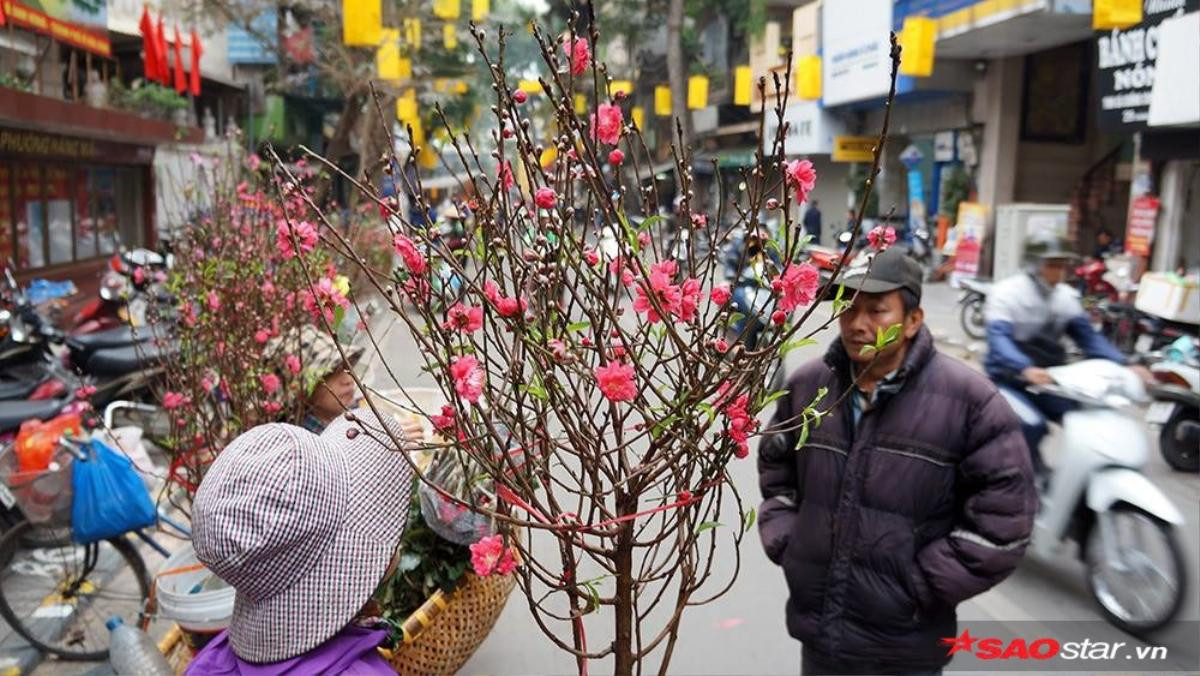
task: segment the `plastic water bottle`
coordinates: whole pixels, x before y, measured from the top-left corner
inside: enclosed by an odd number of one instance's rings
[[[105,623],[111,634],[110,647],[110,664],[117,674],[123,676],[174,676],[175,672],[152,639],[142,631],[124,624],[122,618],[114,616]]]

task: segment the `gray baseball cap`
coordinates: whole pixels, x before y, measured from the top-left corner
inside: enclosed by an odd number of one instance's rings
[[[906,288],[920,300],[922,294],[923,272],[921,266],[902,249],[897,247],[891,247],[874,255],[869,265],[858,267],[844,271],[838,283],[848,289],[868,293],[883,293]]]

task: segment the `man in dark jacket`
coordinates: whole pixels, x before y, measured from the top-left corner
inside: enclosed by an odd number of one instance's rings
[[[803,673],[937,674],[949,660],[944,638],[956,636],[956,604],[995,585],[1015,569],[1027,545],[1037,505],[1030,462],[1017,417],[987,378],[937,351],[922,319],[920,267],[897,248],[877,254],[868,275],[846,278],[843,285],[858,292],[852,307],[839,317],[841,334],[823,360],[810,361],[794,373],[759,449],[760,484],[765,500],[760,509],[760,532],[767,555],[783,568],[790,594],[786,609],[788,632],[803,643]],[[901,328],[897,341],[875,353],[877,331],[897,325]],[[805,412],[818,398],[819,424]]]

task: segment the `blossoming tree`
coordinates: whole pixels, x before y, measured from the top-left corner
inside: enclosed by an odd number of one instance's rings
[[[612,657],[615,673],[631,674],[653,655],[664,674],[674,649],[682,611],[724,594],[733,579],[714,579],[714,558],[727,547],[731,557],[755,520],[726,474],[726,465],[746,457],[762,411],[779,395],[765,385],[785,354],[821,327],[804,326],[824,294],[816,269],[801,261],[804,241],[792,207],[805,201],[817,178],[809,161],[783,159],[784,124],[744,175],[747,186],[742,202],[725,197],[710,214],[692,208],[690,149],[676,146],[675,165],[682,197],[675,227],[703,231],[712,247],[668,257],[665,244],[671,224],[659,217],[649,153],[591,50],[599,38],[594,23],[590,34],[555,38],[535,29],[545,64],[541,85],[551,98],[553,134],[538,138],[528,118],[527,94],[516,87],[505,68],[503,31],[491,50],[484,31],[473,27],[472,34],[492,75],[495,153],[480,158],[471,139],[448,133],[470,177],[463,187],[474,222],[464,256],[456,256],[435,233],[394,218],[397,268],[366,270],[370,284],[412,334],[424,363],[450,402],[439,411],[423,411],[446,441],[434,453],[461,465],[484,495],[461,500],[461,507],[495,518],[499,533],[473,546],[473,565],[480,574],[515,571],[537,623],[556,645],[574,655],[583,673],[589,660]],[[766,215],[783,221],[766,246],[775,253],[756,273],[773,298],[769,307],[749,310],[763,329],[752,349],[733,328],[740,320],[718,256],[735,232],[757,231]],[[433,281],[439,269],[449,269],[464,281],[457,295],[437,298]],[[587,628],[592,621],[611,621],[612,642],[589,644]],[[597,242],[604,228],[617,234],[616,255],[607,256]],[[357,185],[366,197],[387,211],[393,205],[369,184]],[[576,115],[574,96],[585,95],[594,112]],[[764,113],[783,118],[786,91]],[[538,160],[551,145],[559,160],[547,169]],[[331,246],[345,250],[347,242],[327,228]],[[799,427],[820,419],[815,412],[795,422]],[[382,354],[383,362],[409,356]],[[411,192],[421,195],[419,174]],[[744,253],[738,266],[752,265]]]

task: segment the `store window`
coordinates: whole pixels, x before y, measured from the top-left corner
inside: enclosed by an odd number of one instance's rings
[[[132,248],[144,245],[143,172],[140,167],[71,167],[67,165],[6,161],[0,163],[0,262],[11,257],[18,268],[31,269],[92,259],[114,253],[121,246]]]

